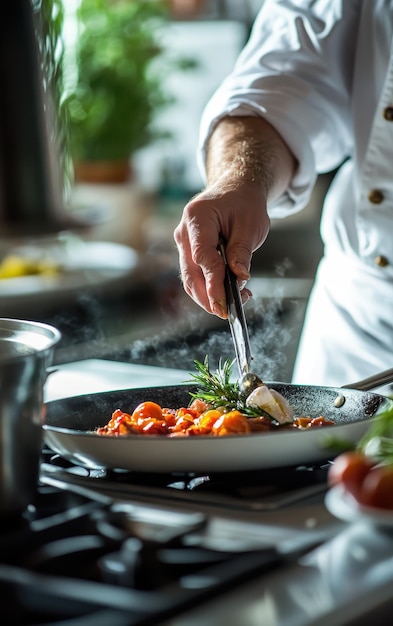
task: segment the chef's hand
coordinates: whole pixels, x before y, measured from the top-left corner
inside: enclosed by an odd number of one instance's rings
[[[223,260],[217,251],[220,235],[226,240],[226,255],[228,264],[237,277],[241,288],[244,302],[251,294],[245,287],[249,274],[252,253],[266,240],[270,225],[267,209],[267,202],[279,197],[286,189],[295,171],[296,161],[283,139],[267,121],[259,117],[228,117],[220,119],[206,145],[206,170],[207,188],[190,201],[184,209],[182,218],[174,234],[179,253],[180,270],[185,291],[205,310],[222,318],[227,317],[224,282],[225,266]]]
[[[266,196],[261,186],[253,182],[239,180],[234,184],[233,180],[222,181],[209,187],[189,202],[184,209],[181,220],[174,233],[175,240],[178,248],[181,277],[185,291],[198,304],[208,312],[223,318],[227,318],[227,312],[224,283],[225,267],[224,261],[217,251],[220,235],[225,239],[227,262],[237,277],[241,290],[243,303],[247,301],[252,294],[245,286],[250,276],[250,267],[252,254],[265,240],[269,232],[270,222],[266,209]]]

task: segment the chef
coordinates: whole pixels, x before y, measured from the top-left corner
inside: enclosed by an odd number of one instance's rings
[[[284,217],[301,210],[308,202],[318,174],[337,170],[324,203],[321,224],[324,252],[309,301],[293,375],[294,383],[340,385],[366,377],[393,365],[393,0],[265,0],[253,26],[250,37],[231,74],[223,81],[206,106],[201,121],[199,159],[206,181],[205,189],[187,204],[174,234],[178,249],[181,275],[185,291],[205,310],[222,318],[226,317],[223,262],[216,250],[220,232],[227,241],[227,259],[241,286],[244,303],[252,295],[245,285],[249,278],[252,253],[263,244],[269,232],[270,218]]]

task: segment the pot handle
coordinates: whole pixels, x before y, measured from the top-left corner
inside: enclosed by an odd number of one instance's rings
[[[354,383],[342,386],[344,388],[355,389],[365,391],[371,390],[377,387],[379,387],[393,382],[393,368],[385,370],[377,374]]]

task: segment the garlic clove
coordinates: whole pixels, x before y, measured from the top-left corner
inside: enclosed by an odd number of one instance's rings
[[[289,403],[280,393],[273,389],[269,389],[265,384],[256,388],[248,397],[245,404],[251,408],[259,408],[264,410],[280,424],[292,423],[294,419],[293,412]]]

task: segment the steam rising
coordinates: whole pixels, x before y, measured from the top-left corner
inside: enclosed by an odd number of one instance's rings
[[[145,308],[136,311],[135,316],[128,310],[118,313],[113,303],[106,304],[88,294],[79,294],[77,315],[64,313],[57,315],[49,321],[60,328],[66,340],[58,354],[58,363],[89,358],[98,358],[122,361],[138,364],[180,369],[195,373],[195,360],[203,361],[208,354],[211,369],[217,368],[220,360],[236,359],[228,323],[203,311],[179,290],[177,276],[175,289],[171,280],[162,281],[158,305],[156,298],[150,306],[148,298],[142,299]],[[291,298],[284,292],[279,279],[267,284],[256,281],[250,285],[255,297],[246,305],[245,311],[248,324],[253,360],[250,368],[265,381],[290,382],[292,371],[292,359],[296,351],[298,334],[305,308],[305,298],[295,296]],[[288,272],[288,264],[284,263],[274,272],[281,278]],[[233,375],[237,377],[236,363],[233,368]],[[65,347],[69,335],[72,341]],[[112,322],[115,315],[116,321],[115,328]]]
[[[211,367],[215,368],[221,359],[234,359],[235,355],[228,324],[225,320],[213,320],[215,327],[207,327],[202,323],[207,314],[202,314],[202,317],[197,315],[188,320],[189,330],[183,329],[183,334],[178,333],[172,326],[146,340],[138,340],[131,344],[127,350],[127,358],[130,362],[185,369],[191,372],[195,371],[194,360],[203,361],[208,354]],[[283,371],[286,367],[288,358],[286,348],[294,335],[294,330],[288,317],[288,311],[283,307],[281,299],[274,299],[263,301],[256,300],[246,312],[253,358],[251,369],[266,380],[278,380],[283,381],[289,377]],[[236,364],[233,371],[237,377]],[[207,316],[210,322],[212,316]]]

